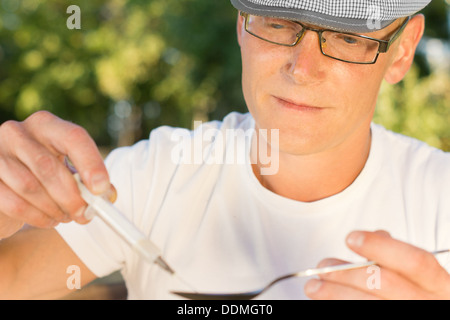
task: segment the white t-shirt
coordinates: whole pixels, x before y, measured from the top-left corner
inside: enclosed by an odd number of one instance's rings
[[[131,147],[121,148],[111,153],[106,161],[112,180],[118,191],[116,206],[162,250],[165,259],[183,279],[200,291],[221,292],[237,292],[259,288],[278,276],[314,267],[324,258],[333,257],[351,261],[362,260],[345,246],[345,237],[353,230],[387,230],[394,237],[431,251],[450,247],[450,155],[416,140],[390,132],[378,125],[372,124],[372,145],[366,165],[355,181],[344,191],[322,200],[306,203],[284,198],[263,187],[253,173],[248,153],[254,121],[250,114],[231,113],[222,121],[209,122],[192,132],[187,139],[186,131],[162,126],[151,133],[149,140],[142,141]],[[171,277],[159,267],[143,261],[97,217],[85,227],[74,223],[62,224],[56,229],[90,269],[100,277],[120,269],[126,282],[130,299],[170,299],[179,297],[170,294],[170,290],[189,290],[177,277]],[[280,283],[262,295],[261,299],[304,299],[303,286],[307,279],[290,279]],[[192,145],[203,140],[203,161],[180,157],[181,141]],[[245,148],[245,162],[239,156],[233,161],[224,161],[230,153],[240,153],[235,148]],[[239,130],[244,133],[235,135],[240,142],[232,143],[221,138]],[[450,267],[450,261],[441,261],[446,267]]]

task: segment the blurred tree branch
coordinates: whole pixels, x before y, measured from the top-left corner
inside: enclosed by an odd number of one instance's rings
[[[193,120],[220,119],[232,110],[246,112],[241,90],[240,56],[235,34],[236,12],[228,0],[112,0],[107,2],[98,0],[81,0],[76,3],[81,9],[82,26],[80,30],[69,30],[66,26],[68,2],[63,0],[5,0],[0,3],[0,122],[10,119],[22,120],[36,110],[45,109],[85,127],[100,145],[115,146],[129,143],[147,137],[150,130],[161,125],[191,127]],[[430,73],[426,62],[422,57],[411,75],[401,84],[393,88],[383,88],[376,120],[397,131],[413,135],[449,151],[450,128],[448,114],[448,95],[440,89],[444,84],[448,85],[448,73],[438,76]],[[424,11],[428,22],[427,35],[448,40],[448,18],[446,14],[447,5],[442,0],[436,0]]]

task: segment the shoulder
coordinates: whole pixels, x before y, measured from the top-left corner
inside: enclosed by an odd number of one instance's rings
[[[391,148],[392,151],[399,156],[409,156],[414,155],[417,156],[409,160],[417,160],[426,158],[430,158],[440,162],[448,163],[450,159],[450,154],[439,149],[431,146],[420,140],[398,133],[389,130],[378,124],[372,124],[372,130],[377,139],[379,139],[382,145],[387,148]]]
[[[379,145],[383,150],[386,160],[386,164],[395,170],[393,174],[397,173],[402,175],[406,179],[413,181],[420,181],[430,183],[436,186],[450,183],[450,153],[441,150],[431,146],[419,140],[397,133],[390,131],[379,125],[372,125],[372,131]]]
[[[161,182],[170,180],[174,173],[180,169],[180,164],[189,164],[183,167],[184,173],[189,172],[194,172],[204,164],[204,157],[207,153],[209,149],[218,136],[224,137],[230,130],[241,129],[243,130],[252,129],[254,125],[253,119],[249,113],[244,114],[235,112],[231,112],[221,121],[210,121],[202,123],[196,123],[197,127],[193,130],[167,126],[162,126],[152,130],[148,139],[142,140],[131,146],[116,149],[109,154],[106,160],[106,164],[111,174],[111,179],[122,180],[128,180],[132,177],[151,177],[151,180]]]
[[[245,130],[253,128],[253,119],[249,113],[244,113],[232,112],[220,121],[216,120],[212,121],[204,122],[199,121],[194,123],[195,129],[190,129],[167,126],[158,127],[151,131],[149,138],[138,142],[132,146],[115,149],[108,157],[111,163],[114,159],[125,158],[129,160],[135,160],[146,161],[149,155],[166,154],[170,152],[180,141],[180,137],[188,138],[192,139],[199,135],[205,135],[206,130],[215,130],[222,131],[230,129],[240,129]]]

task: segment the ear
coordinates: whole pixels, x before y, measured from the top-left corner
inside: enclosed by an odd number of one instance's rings
[[[238,14],[236,30],[237,28],[237,33],[238,43],[240,47],[241,45],[242,32],[245,31],[244,28],[243,24],[244,22],[244,17],[242,16],[241,15],[239,10]]]
[[[425,20],[424,15],[420,14],[415,16],[411,19],[400,37],[397,41],[399,41],[397,47],[393,48],[395,52],[385,75],[385,79],[388,83],[393,84],[397,83],[402,80],[410,68],[413,62],[417,46],[422,38],[424,30]]]

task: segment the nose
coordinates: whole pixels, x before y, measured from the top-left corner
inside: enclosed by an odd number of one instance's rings
[[[311,83],[323,80],[325,73],[326,63],[327,65],[326,57],[322,55],[320,50],[319,35],[315,32],[306,29],[301,36],[301,38],[296,46],[291,48],[291,54],[285,66],[285,72],[291,79],[297,83]]]

